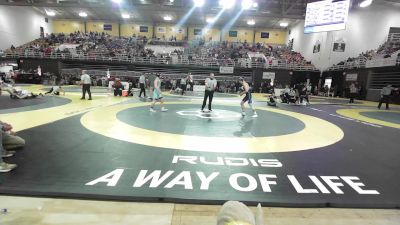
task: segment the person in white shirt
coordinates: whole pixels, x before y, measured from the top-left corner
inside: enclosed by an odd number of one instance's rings
[[[190,74],[192,73],[189,73],[188,78],[188,82],[190,86],[190,91],[193,91],[194,84],[193,75]]]
[[[388,84],[388,85],[382,88],[381,92],[381,96],[379,104],[377,108],[380,109],[383,102],[387,103],[386,104],[386,110],[389,110],[389,105],[390,95],[391,95],[393,90],[397,90],[391,86],[393,85]]]
[[[217,86],[217,81],[214,77],[214,73],[210,73],[210,77],[205,79],[205,93],[203,102],[201,110],[203,113],[207,102],[207,98],[209,100],[208,103],[208,108],[211,113],[212,109],[212,103],[214,92]]]
[[[348,94],[350,94],[350,98],[349,103],[354,103],[354,98],[357,96],[358,90],[354,83],[352,83],[349,88],[350,89],[350,93]]]
[[[89,99],[87,100],[92,100],[90,88],[91,84],[91,79],[89,75],[88,74],[87,75],[85,70],[82,70],[81,80],[82,90],[82,96],[81,100],[85,100],[86,93],[87,91],[89,95]]]
[[[187,88],[187,82],[186,78],[182,78],[180,82],[180,85],[182,90],[181,95],[185,95],[184,94]]]
[[[139,79],[140,92],[139,97],[141,98],[142,93],[144,93],[144,97],[146,98],[146,92],[145,88],[146,78],[144,74],[142,74]]]
[[[14,97],[20,99],[30,99],[35,98],[39,96],[43,96],[42,92],[41,94],[40,92],[38,95],[31,92],[32,91],[25,90],[21,90],[15,89],[14,93],[13,94]]]

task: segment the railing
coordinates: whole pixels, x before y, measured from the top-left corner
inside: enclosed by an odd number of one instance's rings
[[[365,68],[382,67],[393,66],[400,65],[400,59],[398,58],[376,58],[378,59],[366,60],[356,60],[349,62],[344,62],[344,64],[340,65],[333,65],[332,67],[328,68],[328,71],[346,70],[351,69]]]
[[[87,74],[91,76],[98,77],[102,77],[107,76],[107,72],[111,75],[110,76],[122,78],[137,79],[143,74],[142,72],[130,71],[108,71],[108,72],[103,70],[85,70]],[[163,76],[170,80],[179,79],[187,77],[188,73],[170,73],[166,72],[168,73],[163,73]],[[80,69],[61,69],[61,74],[63,75],[67,75],[78,76],[82,73]],[[235,81],[237,80],[237,76],[231,75],[219,75],[218,78],[219,81]],[[202,74],[192,75],[194,81],[204,81],[210,75],[205,73],[206,74]]]
[[[299,64],[290,64],[285,62],[279,61],[272,63],[273,64],[259,62],[249,61],[249,59],[235,59],[237,60],[227,59],[199,58],[190,59],[186,56],[168,57],[132,57],[127,55],[121,54],[114,56],[108,56],[96,53],[84,53],[80,52],[74,53],[54,53],[48,54],[40,52],[31,51],[27,51],[23,53],[7,53],[2,55],[1,57],[10,58],[30,58],[53,59],[66,59],[75,60],[98,61],[110,61],[130,63],[157,64],[184,65],[188,65],[204,67],[216,67],[225,66],[230,67],[253,68],[278,69],[282,69],[298,71],[318,71],[313,65],[309,64],[305,65]]]
[[[400,33],[392,33],[388,35],[388,37],[387,41],[390,42],[400,42]]]

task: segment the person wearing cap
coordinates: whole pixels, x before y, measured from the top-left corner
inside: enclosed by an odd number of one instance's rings
[[[212,103],[214,92],[217,86],[217,82],[215,78],[214,77],[214,73],[210,73],[210,77],[206,78],[205,83],[205,93],[203,102],[201,110],[203,113],[207,102],[207,98],[209,100],[208,103],[208,107],[209,111],[212,111]]]

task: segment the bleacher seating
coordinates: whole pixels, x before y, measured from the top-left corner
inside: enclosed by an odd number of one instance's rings
[[[17,47],[12,46],[11,48],[4,51],[5,57],[25,57],[88,60],[98,60],[163,64],[183,64],[210,67],[214,67],[227,66],[252,68],[256,67],[280,69],[301,70],[317,70],[311,63],[306,61],[300,53],[294,52],[283,46],[276,46],[266,45],[258,43],[254,44],[245,43],[214,42],[210,43],[204,42],[200,42],[196,45],[189,47],[185,44],[165,46],[175,42],[171,41],[149,40],[145,37],[112,37],[104,33],[84,33],[76,32],[68,35],[62,34],[52,34],[48,36]],[[162,45],[153,45],[161,42]],[[255,58],[254,55],[262,55]]]

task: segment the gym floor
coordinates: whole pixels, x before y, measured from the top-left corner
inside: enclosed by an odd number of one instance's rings
[[[84,208],[83,216],[70,216],[76,219],[74,223],[119,224],[132,224],[131,220],[137,219],[139,224],[151,224],[159,219],[159,224],[194,224],[189,221],[205,221],[197,224],[214,224],[219,205],[228,200],[241,200],[252,206],[260,202],[265,206],[283,207],[304,207],[385,208],[394,209],[400,207],[400,197],[397,192],[400,188],[399,163],[400,107],[392,105],[391,110],[377,110],[377,103],[362,101],[349,105],[347,99],[313,97],[310,106],[304,106],[279,104],[275,107],[267,107],[265,94],[254,94],[255,106],[259,117],[253,118],[247,105],[246,117],[242,117],[239,105],[241,98],[235,95],[219,94],[215,96],[212,113],[200,113],[202,95],[180,96],[164,92],[166,105],[169,111],[152,113],[148,111],[149,102],[137,97],[112,97],[102,88],[93,89],[94,101],[80,101],[79,87],[70,86],[65,96],[49,97],[27,100],[14,100],[6,96],[0,96],[0,119],[11,123],[20,136],[26,140],[27,146],[6,162],[18,163],[18,168],[10,173],[0,175],[0,192],[4,195],[20,195],[32,197],[1,197],[0,207],[10,209],[7,213],[0,216],[0,222],[11,224],[45,224],[65,224],[66,220],[52,221],[59,214],[69,217],[75,210]],[[286,224],[292,219],[309,224],[320,224],[321,220],[338,216],[336,221],[349,219],[359,221],[363,224],[393,224],[400,219],[396,210],[299,209],[264,208],[266,220],[273,224]],[[22,87],[37,93],[46,90],[44,86],[34,85]],[[107,204],[110,210],[121,207],[127,210],[111,212],[110,219],[99,215],[107,212]],[[99,200],[144,201],[153,203],[103,202]],[[89,199],[97,201],[65,200],[56,198]],[[128,208],[140,211],[128,216]],[[28,210],[26,217],[16,213]],[[157,213],[152,212],[153,207],[160,207]],[[323,224],[341,224],[330,221]],[[193,203],[206,205],[182,205]],[[153,180],[146,180],[152,175]]]

